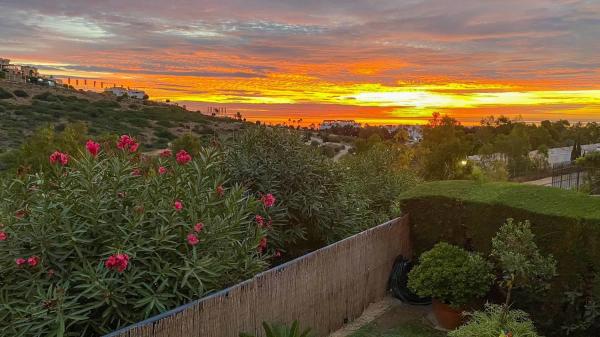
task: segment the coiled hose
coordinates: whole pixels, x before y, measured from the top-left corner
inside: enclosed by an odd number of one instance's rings
[[[392,292],[393,296],[408,304],[419,305],[426,305],[431,304],[431,298],[424,298],[420,297],[409,290],[407,285],[408,281],[408,274],[413,266],[412,262],[401,255],[396,258],[389,280],[389,286]]]

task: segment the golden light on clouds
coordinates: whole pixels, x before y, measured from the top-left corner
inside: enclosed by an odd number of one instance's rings
[[[314,2],[258,0],[254,1],[209,1],[205,3],[173,0],[167,3],[155,0],[110,2],[53,0],[9,1],[0,13],[0,55],[21,63],[39,65],[43,73],[79,80],[79,88],[93,90],[92,81],[146,90],[152,99],[174,101],[201,110],[214,105],[242,112],[248,119],[278,122],[294,119],[314,123],[333,118],[354,119],[367,123],[423,123],[432,112],[448,113],[465,123],[477,123],[483,116],[503,114],[534,122],[546,119],[568,118],[573,121],[600,120],[600,45],[596,42],[600,33],[600,1],[510,0],[485,3],[463,0],[456,2],[432,0],[407,1],[383,0],[374,2],[337,0]]]

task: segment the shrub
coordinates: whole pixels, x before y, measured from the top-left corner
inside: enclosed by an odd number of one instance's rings
[[[161,158],[154,162],[138,157],[136,141],[122,136],[119,142],[122,150],[114,148],[114,143],[87,144],[89,153],[70,156],[57,152],[49,159],[54,163],[50,172],[28,176],[22,180],[4,181],[0,193],[0,220],[5,239],[0,242],[0,299],[0,327],[4,334],[14,336],[95,336],[146,318],[250,277],[266,267],[265,259],[273,252],[265,237],[267,229],[256,225],[255,215],[269,216],[259,202],[238,185],[222,186],[226,184],[220,153],[213,149],[203,149],[201,154],[190,161],[177,163],[171,158]],[[158,173],[158,166],[166,167],[166,172]]]
[[[346,193],[356,196],[367,203],[367,208],[373,212],[375,222],[381,223],[398,214],[393,208],[398,195],[416,185],[419,181],[418,176],[408,168],[411,158],[410,150],[401,146],[379,143],[364,151],[352,156],[346,156],[340,161],[340,165],[343,169]]]
[[[193,154],[199,153],[201,146],[200,139],[189,133],[186,133],[178,138],[174,141],[171,147],[174,153],[176,153],[184,149],[188,151]]]
[[[50,125],[39,129],[21,145],[19,149],[11,151],[9,156],[5,157],[3,160],[8,167],[14,169],[19,168],[22,172],[43,171],[47,171],[51,168],[48,162],[48,153],[51,153],[60,148],[71,153],[76,153],[85,139],[87,129],[84,124],[70,124],[66,126],[58,124],[57,128]]]
[[[47,91],[46,92],[39,94],[33,96],[32,98],[35,100],[52,102],[60,100],[58,99],[60,98],[56,96]]]
[[[408,287],[421,297],[432,297],[455,307],[460,307],[486,295],[489,290],[494,278],[491,267],[487,261],[479,255],[468,252],[458,247],[446,243],[440,242],[431,249],[420,256],[418,265],[411,270],[408,276]]]
[[[544,289],[548,286],[548,282],[556,273],[556,263],[551,255],[545,257],[541,255],[535,242],[535,236],[531,231],[529,221],[521,222],[516,222],[509,218],[492,240],[492,248],[491,255],[495,260],[503,275],[500,283],[506,290],[506,306],[511,305],[511,293],[513,288],[526,288],[538,290]]]
[[[21,98],[25,98],[29,97],[29,94],[23,90],[19,89],[13,91],[14,95]]]
[[[506,311],[503,306],[490,304],[486,304],[485,311],[479,311],[469,314],[470,318],[468,322],[457,329],[448,333],[448,337],[497,337],[501,336],[524,337],[539,337],[536,331],[533,323],[526,312],[519,310],[512,310]]]
[[[275,195],[287,212],[285,223],[289,231],[288,243],[298,243],[292,246],[293,255],[309,249],[313,249],[361,230],[369,220],[363,201],[351,195],[344,194],[342,187],[343,178],[334,163],[322,156],[313,148],[304,144],[301,133],[284,129],[272,129],[264,127],[254,127],[244,131],[232,145],[227,155],[227,165],[233,180],[246,186],[257,195],[266,191],[277,191]],[[303,242],[296,242],[303,237]]]
[[[266,337],[310,337],[311,335],[310,333],[311,329],[307,329],[303,331],[300,330],[298,321],[294,321],[290,328],[284,325],[274,324],[269,324],[263,321],[263,328],[265,332]],[[241,332],[240,337],[253,337],[255,336]]]
[[[9,99],[14,98],[14,95],[11,93],[7,91],[0,87],[0,99]]]

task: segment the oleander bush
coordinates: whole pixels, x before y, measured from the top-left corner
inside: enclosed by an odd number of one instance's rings
[[[341,159],[340,164],[344,173],[344,188],[349,195],[354,195],[367,204],[368,210],[372,213],[371,217],[365,217],[365,221],[372,217],[374,225],[384,222],[399,215],[395,202],[398,195],[418,184],[420,178],[409,167],[412,153],[407,147],[395,144],[378,143],[365,150],[353,155],[347,155]]]
[[[239,136],[229,149],[227,155],[227,164],[232,180],[245,186],[257,194],[272,190],[285,209],[285,225],[289,233],[287,245],[292,255],[299,255],[308,250],[315,249],[360,231],[372,224],[371,213],[366,202],[359,197],[345,192],[343,174],[339,166],[327,158],[319,154],[317,150],[305,144],[300,133],[284,129],[273,129],[265,127],[256,127],[247,130]]]
[[[268,220],[277,217],[278,201],[269,193],[259,200],[238,184],[227,184],[222,153],[214,148],[204,148],[193,158],[184,150],[174,155],[167,151],[154,161],[140,155],[137,141],[127,136],[121,136],[116,147],[114,142],[97,143],[90,141],[77,152],[67,153],[56,151],[49,154],[50,171],[32,174],[13,180],[0,180],[0,329],[5,336],[96,336],[144,319],[250,277],[265,269],[269,258],[279,254],[271,237],[277,238],[276,223]]]

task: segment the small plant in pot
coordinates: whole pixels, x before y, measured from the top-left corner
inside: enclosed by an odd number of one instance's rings
[[[419,264],[410,271],[408,278],[408,287],[421,297],[429,296],[433,298],[433,310],[439,325],[443,328],[451,330],[461,325],[463,308],[486,295],[490,289],[494,279],[491,266],[483,257],[447,243],[443,242],[437,244],[430,250],[422,254],[419,259]]]

